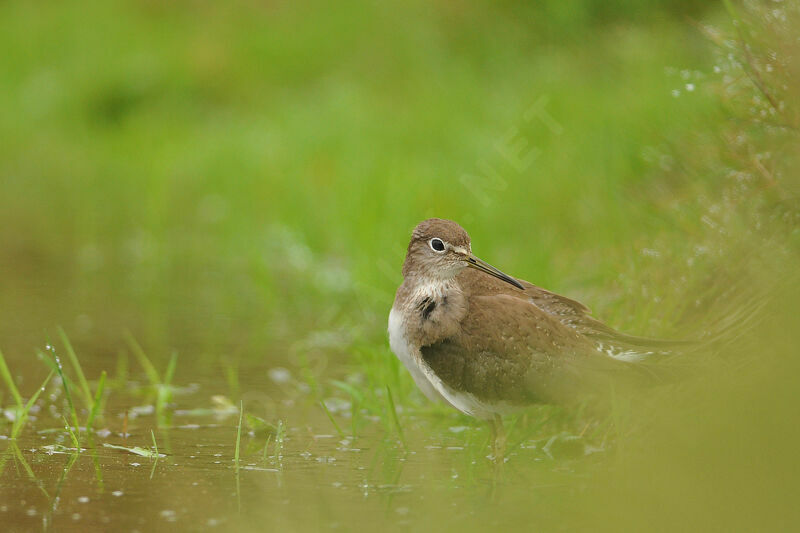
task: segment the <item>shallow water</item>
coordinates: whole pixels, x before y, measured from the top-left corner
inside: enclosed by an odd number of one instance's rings
[[[75,454],[64,431],[46,431],[64,424],[49,408],[62,402],[56,382],[48,387],[49,400],[43,402],[25,434],[15,442],[3,440],[4,469],[0,478],[0,518],[6,530],[83,530],[87,528],[149,531],[169,528],[173,524],[191,530],[206,527],[253,529],[284,528],[291,530],[326,528],[346,530],[389,526],[418,527],[435,521],[452,528],[470,528],[476,516],[482,524],[507,524],[513,512],[487,516],[486,509],[502,500],[504,492],[516,493],[523,484],[531,505],[543,506],[550,501],[561,501],[580,489],[601,450],[567,450],[556,460],[552,454],[562,453],[550,444],[529,439],[511,453],[507,466],[499,470],[488,458],[487,429],[457,415],[431,418],[402,415],[406,445],[379,424],[367,421],[357,438],[340,436],[320,408],[303,398],[274,392],[244,394],[248,414],[275,407],[287,422],[285,441],[278,450],[272,441],[265,454],[266,436],[243,430],[239,468],[234,462],[238,410],[218,407],[218,414],[199,413],[213,409],[209,393],[216,389],[210,377],[194,376],[193,385],[177,392],[169,411],[169,424],[153,431],[161,458],[143,457],[101,444],[153,449],[150,429],[159,425],[150,403],[136,407],[138,382],[124,385],[132,394],[110,396],[104,423],[81,453]],[[334,412],[345,428],[348,418]]]

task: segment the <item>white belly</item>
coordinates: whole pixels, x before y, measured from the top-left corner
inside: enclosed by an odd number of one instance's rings
[[[444,399],[426,376],[422,368],[424,364],[418,349],[410,345],[406,336],[404,322],[401,313],[392,308],[389,315],[388,328],[390,346],[393,352],[408,370],[417,385],[427,398],[433,401],[441,401]]]
[[[455,391],[439,379],[422,359],[419,349],[408,342],[405,330],[405,326],[402,314],[393,308],[389,314],[388,330],[391,349],[409,371],[415,382],[426,397],[433,401],[444,401],[465,414],[483,419],[490,419],[496,414],[504,414],[515,411],[515,408],[502,402],[498,404],[488,404],[480,400],[470,393]]]

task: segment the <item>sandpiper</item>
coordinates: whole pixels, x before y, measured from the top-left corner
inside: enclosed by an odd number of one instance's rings
[[[489,422],[494,434],[494,457],[502,459],[505,439],[501,416],[535,402],[558,402],[584,383],[588,375],[609,374],[658,351],[670,341],[656,341],[622,334],[591,317],[589,309],[581,303],[509,276],[473,255],[469,235],[458,223],[434,217],[422,222],[414,229],[402,269],[404,280],[398,289],[389,317],[388,327],[391,349],[404,364],[423,393],[431,400],[444,401],[461,412]]]

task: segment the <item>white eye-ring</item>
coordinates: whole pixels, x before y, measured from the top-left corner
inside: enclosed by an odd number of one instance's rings
[[[434,238],[429,241],[429,246],[435,251],[440,253],[445,251],[446,248],[444,243],[441,239],[437,238]]]

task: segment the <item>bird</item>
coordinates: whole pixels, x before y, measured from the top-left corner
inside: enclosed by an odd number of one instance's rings
[[[430,400],[443,402],[465,414],[488,422],[494,438],[492,458],[502,461],[505,445],[503,416],[537,403],[559,403],[578,389],[604,383],[598,376],[615,379],[643,359],[658,353],[670,353],[676,341],[662,341],[623,334],[592,317],[589,308],[579,302],[510,276],[473,255],[469,234],[455,221],[431,217],[419,223],[413,230],[402,268],[403,281],[397,290],[387,323],[390,348],[407,369],[419,389]]]

